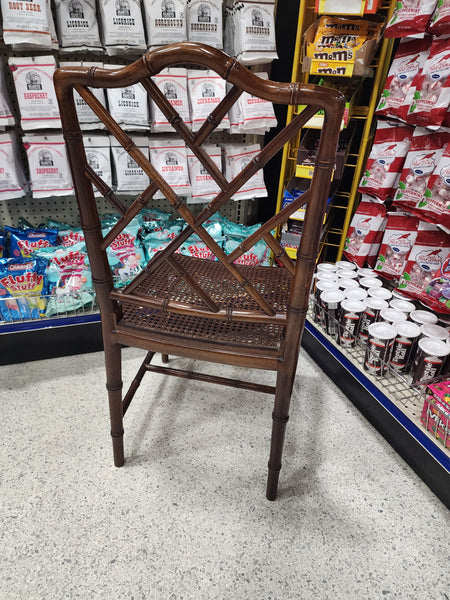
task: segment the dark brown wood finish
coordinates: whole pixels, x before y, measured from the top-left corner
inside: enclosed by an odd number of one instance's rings
[[[147,53],[131,65],[113,70],[91,67],[66,67],[57,70],[54,78],[70,165],[93,277],[101,313],[114,459],[116,467],[124,464],[123,417],[145,373],[151,371],[275,395],[266,497],[272,501],[276,498],[286,425],[307,308],[310,286],[318,251],[325,207],[331,179],[344,102],[340,93],[327,88],[297,83],[280,83],[260,78],[223,52],[205,45],[185,42],[172,45]],[[216,212],[299,131],[311,116],[322,108],[326,114],[310,188],[291,205],[272,217],[228,256],[202,225]],[[172,125],[175,132],[195,154],[222,190],[196,217],[91,92],[90,88],[118,88],[138,83],[142,84]],[[232,181],[228,181],[201,146],[243,91],[274,103],[307,106]],[[124,289],[115,289],[106,254],[107,247],[139,211],[148,204],[157,190],[161,190],[187,225],[181,234],[151,260],[143,271]],[[151,183],[128,208],[87,164],[73,96],[76,89],[124,148],[149,176]],[[151,78],[165,67],[183,64],[196,65],[214,70],[232,85],[226,96],[196,133],[191,132]],[[205,361],[277,371],[275,387],[149,364],[156,352],[162,354],[164,364],[173,355]],[[307,210],[296,262],[291,261],[271,232],[303,204]],[[147,354],[127,393],[122,397],[121,345],[141,347]],[[261,238],[267,243],[281,266],[252,268],[235,262]],[[121,215],[117,225],[103,238],[93,187],[97,188]],[[185,257],[175,252],[194,232],[209,246],[217,261]]]

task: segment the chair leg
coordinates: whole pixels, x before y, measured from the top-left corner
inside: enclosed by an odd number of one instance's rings
[[[266,498],[272,501],[276,499],[277,493],[279,476],[282,464],[281,462],[286,428],[286,425],[289,419],[289,409],[293,383],[292,377],[287,374],[282,373],[278,373],[277,378],[274,407],[272,415],[272,430],[270,454],[268,466],[268,476],[266,494]]]
[[[123,421],[122,388],[123,387],[121,373],[121,348],[120,344],[105,344],[106,387],[108,391],[112,443],[113,447],[114,466],[119,467],[125,463],[124,455],[123,434],[124,436]]]
[[[163,354],[161,355],[162,359],[163,364],[164,363],[168,363],[169,361],[169,355],[167,354]]]

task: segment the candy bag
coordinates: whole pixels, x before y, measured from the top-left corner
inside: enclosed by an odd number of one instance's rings
[[[401,40],[391,65],[389,71],[376,111],[377,115],[405,120],[409,101],[406,105],[406,99],[412,83],[414,79],[418,74],[428,55],[432,40],[430,36],[425,36],[421,39],[411,38],[405,38]]]
[[[361,200],[357,210],[352,219],[347,235],[343,253],[346,258],[361,267],[363,267],[369,256],[373,256],[375,252],[374,244],[380,244],[386,222],[386,209],[383,204],[372,202],[365,200]]]
[[[44,315],[46,305],[45,296],[47,292],[47,280],[46,275],[47,261],[39,258],[5,258],[0,260],[0,314],[2,319],[7,322],[31,319],[38,319]]]
[[[93,300],[92,289],[92,279],[86,249],[84,243],[79,243],[67,248],[46,248],[36,252],[37,257],[48,259],[47,277],[48,281],[48,292],[50,296],[47,303],[46,313],[47,317],[57,314],[74,311],[91,304]]]
[[[435,169],[428,179],[427,185],[423,195],[412,210],[416,214],[422,219],[429,222],[439,224],[450,229],[450,143],[448,143]]]
[[[438,0],[436,7],[433,13],[427,26],[427,30],[430,34],[435,36],[439,35],[443,35],[449,32],[450,28],[450,0]]]
[[[375,271],[380,273],[384,278],[397,280],[402,275],[404,266],[412,247],[416,241],[419,224],[419,219],[413,216],[405,215],[397,215],[394,213],[388,215],[384,234],[380,249],[380,252],[375,267]]]
[[[448,290],[448,281],[434,281],[439,279],[447,280],[448,274],[448,259],[450,251],[450,240],[447,234],[425,223],[421,225],[414,245],[409,254],[399,282],[399,290],[404,294],[412,298],[419,300],[435,310],[440,311],[450,312],[446,305],[447,301],[436,300],[435,296],[442,293],[447,294]]]
[[[416,76],[414,96],[407,113],[406,120],[409,124],[421,126],[438,128],[442,124],[450,102],[450,38],[435,38],[432,43],[428,57],[421,72]]]
[[[450,255],[449,253],[442,263],[439,269],[435,272],[433,277],[424,290],[427,297],[424,303],[431,307],[436,307],[437,312],[450,312]]]
[[[188,94],[187,85],[187,73],[186,68],[167,68],[162,70],[157,74],[152,77],[153,80],[169,102],[178,113],[188,127],[191,127],[191,121]],[[174,132],[174,129],[152,98],[150,99],[151,129],[154,132]]]
[[[0,231],[0,258],[6,258],[6,251],[7,237],[6,232],[2,231]]]
[[[112,272],[116,279],[116,284],[120,287],[125,285],[135,277],[143,268],[145,264],[144,253],[143,249],[137,236],[139,229],[135,224],[130,223],[113,241],[107,248],[107,255],[109,264]],[[104,236],[108,231],[103,231]]]
[[[393,197],[405,159],[410,147],[413,133],[412,127],[394,122],[383,122],[378,123],[373,145],[367,162],[365,171],[359,186],[358,191],[372,195],[383,201]]]
[[[394,200],[394,206],[404,208],[410,211],[423,199],[427,186],[428,179],[433,172],[443,153],[446,145],[450,142],[450,133],[444,132],[431,132],[424,128],[417,127],[414,131],[410,149],[406,157],[403,169],[400,178]]]
[[[58,245],[58,234],[57,230],[47,229],[20,229],[8,226],[5,226],[5,230],[10,234],[10,256],[15,258],[22,257],[26,258],[32,256],[35,251],[42,248],[53,247]]]
[[[386,27],[384,35],[389,38],[402,37],[418,34],[424,32],[427,26],[429,20],[436,6],[436,0],[403,0],[397,3],[396,8],[391,18]]]

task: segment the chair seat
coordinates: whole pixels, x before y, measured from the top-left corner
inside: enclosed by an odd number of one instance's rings
[[[277,314],[278,322],[264,322],[265,316],[255,301],[221,263],[210,260],[177,255],[177,266],[189,272],[218,307],[224,318],[210,311],[211,318],[183,314],[182,307],[189,305],[204,311],[209,310],[200,297],[186,282],[184,278],[170,265],[166,263],[155,272],[143,272],[139,277],[139,281],[130,292],[126,289],[121,293],[113,293],[113,297],[120,300],[122,315],[117,324],[117,331],[124,333],[139,330],[143,333],[159,336],[169,336],[196,343],[200,342],[213,343],[220,346],[230,345],[278,353],[284,332],[284,318],[292,276],[286,269],[275,267],[258,267],[239,265],[239,269],[244,278],[255,286],[259,294],[273,306]],[[153,303],[157,300],[163,308],[159,309],[145,305],[145,296]],[[171,302],[176,304],[177,312],[165,309]],[[239,313],[240,318],[233,320],[234,313]]]

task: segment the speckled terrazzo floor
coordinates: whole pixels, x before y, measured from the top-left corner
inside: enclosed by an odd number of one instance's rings
[[[117,600],[201,600],[376,599],[450,600],[449,550],[450,516],[446,508],[302,351],[286,443],[279,498],[274,504],[264,499],[270,428],[271,400],[268,396],[148,374],[126,417],[126,466],[119,470],[112,466],[102,354],[93,354],[1,367],[2,438],[0,596],[2,600],[104,599]],[[132,376],[141,359],[136,350],[124,350],[124,374]],[[221,368],[218,373],[236,376],[236,370]],[[258,373],[258,378],[272,382],[272,374]]]

